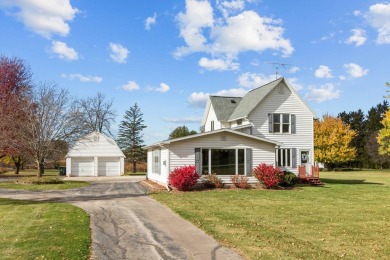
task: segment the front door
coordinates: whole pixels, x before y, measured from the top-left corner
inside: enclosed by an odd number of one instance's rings
[[[311,166],[310,161],[309,151],[305,150],[302,150],[300,153],[300,162],[301,166],[305,166],[306,170],[306,174],[307,176],[310,175]]]

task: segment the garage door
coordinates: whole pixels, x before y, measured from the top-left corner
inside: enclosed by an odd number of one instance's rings
[[[119,176],[120,174],[120,161],[119,157],[111,157],[107,158],[103,157],[99,157],[98,160],[98,176]]]
[[[71,176],[94,176],[94,158],[71,158]]]

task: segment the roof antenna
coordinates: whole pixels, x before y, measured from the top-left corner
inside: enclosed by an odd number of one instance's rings
[[[287,69],[286,66],[292,66],[294,65],[285,63],[271,62],[266,62],[266,64],[270,64],[273,65],[274,69],[275,67],[275,79],[278,79],[279,69],[279,67],[284,67],[282,68]]]

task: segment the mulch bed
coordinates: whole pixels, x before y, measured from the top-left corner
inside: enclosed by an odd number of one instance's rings
[[[149,180],[143,180],[139,182],[141,183],[140,184],[145,187],[145,188],[149,190],[149,192],[163,191],[167,191],[166,187],[163,186],[153,181]]]

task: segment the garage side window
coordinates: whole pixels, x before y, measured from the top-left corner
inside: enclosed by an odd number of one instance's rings
[[[153,160],[152,163],[152,167],[153,173],[157,174],[161,174],[161,150],[153,150],[152,155]]]

